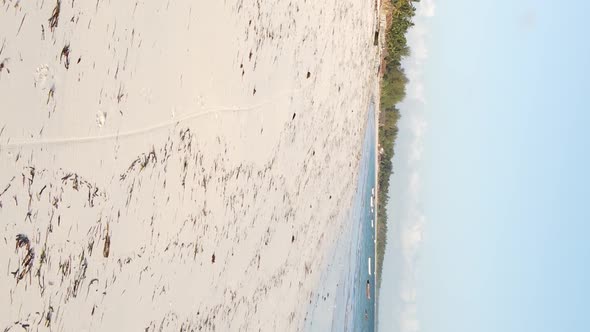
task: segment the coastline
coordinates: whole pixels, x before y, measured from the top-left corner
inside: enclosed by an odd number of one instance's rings
[[[379,310],[378,310],[380,291],[380,277],[378,274],[381,270],[379,266],[377,265],[379,261],[377,247],[377,243],[380,235],[378,231],[378,225],[380,221],[377,212],[380,206],[379,187],[379,178],[380,174],[379,163],[379,151],[380,153],[379,144],[379,126],[380,104],[381,75],[379,73],[377,80],[376,87],[374,88],[375,92],[375,110],[374,114],[375,120],[375,152],[374,154],[375,158],[374,162],[375,168],[375,179],[374,202],[375,206],[374,221],[374,237],[375,241],[374,260],[375,281],[374,318],[374,323],[375,331],[377,330],[378,316]],[[380,40],[379,51],[379,58],[381,55],[382,50],[381,47],[381,42]]]
[[[367,259],[374,258],[374,230],[371,226],[371,220],[374,216],[374,210],[370,205],[372,189],[375,185],[374,149],[375,143],[375,134],[374,102],[372,97],[368,106],[369,115],[365,120],[367,124],[366,130],[362,144],[362,152],[357,175],[354,197],[347,211],[347,216],[343,226],[338,231],[336,242],[330,251],[325,269],[321,273],[320,287],[316,291],[317,295],[312,300],[306,322],[305,330],[312,331],[342,331],[348,329],[356,331],[373,331],[374,325],[375,275],[367,270]],[[365,291],[365,281],[370,279],[369,299]],[[371,324],[366,324],[369,316]],[[370,266],[372,271],[375,266]]]
[[[402,65],[402,60],[411,53],[407,44],[406,33],[413,24],[413,20],[416,10],[412,1],[398,1],[382,3],[381,18],[382,39],[380,50],[381,65],[380,70],[380,79],[379,122],[378,145],[379,145],[378,188],[379,195],[377,212],[381,221],[378,225],[381,233],[387,233],[388,224],[386,206],[389,198],[388,191],[389,182],[393,169],[392,161],[395,154],[395,143],[398,132],[398,122],[401,116],[397,104],[405,98],[407,78]],[[387,242],[386,234],[377,237],[377,257],[378,283],[380,284],[381,273]]]
[[[380,192],[379,185],[379,178],[381,174],[379,166],[380,150],[380,127],[379,123],[381,108],[381,82],[383,78],[383,69],[384,61],[383,57],[385,40],[387,25],[385,12],[382,4],[383,0],[378,0],[378,11],[379,17],[378,21],[379,27],[378,53],[379,63],[376,85],[374,88],[375,102],[375,143],[375,184],[375,242],[380,241],[379,237],[378,226],[379,222],[383,222],[379,218],[377,213],[381,204],[379,192]],[[377,329],[378,315],[378,310],[380,282],[376,282],[375,303],[375,329]],[[380,281],[380,276],[377,275],[382,271],[378,264],[379,264],[377,245],[375,245],[375,279]]]

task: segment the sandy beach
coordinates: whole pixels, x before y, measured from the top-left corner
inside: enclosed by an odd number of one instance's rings
[[[321,273],[329,264],[334,245],[344,231],[358,176],[358,167],[369,102],[377,82],[378,48],[372,45],[377,16],[374,1],[227,1],[99,2],[67,1],[4,1],[0,8],[0,325],[4,331],[36,330],[69,331],[213,331],[294,331],[304,329],[311,302],[322,295],[316,292]]]

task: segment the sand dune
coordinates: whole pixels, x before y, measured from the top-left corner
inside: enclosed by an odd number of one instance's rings
[[[373,45],[374,1],[202,1],[134,2],[96,1],[4,1],[0,8],[0,212],[2,235],[0,246],[0,328],[17,331],[21,329],[71,331],[241,330],[289,331],[302,329],[322,270],[326,268],[331,248],[346,225],[346,213],[354,192],[368,101],[376,78],[377,50]]]

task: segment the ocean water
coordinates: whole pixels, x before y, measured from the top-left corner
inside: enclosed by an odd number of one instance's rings
[[[307,331],[375,331],[375,233],[374,222],[375,212],[371,202],[376,179],[375,168],[375,155],[376,151],[375,132],[375,116],[374,103],[370,102],[367,123],[364,139],[357,186],[355,195],[348,219],[349,226],[339,236],[327,268],[322,274],[318,291],[311,302],[305,326]],[[367,280],[369,284],[369,299],[367,295]]]

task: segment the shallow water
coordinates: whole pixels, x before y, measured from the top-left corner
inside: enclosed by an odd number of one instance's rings
[[[371,206],[372,189],[375,185],[375,123],[374,104],[370,103],[369,110],[359,170],[359,176],[355,196],[348,220],[350,225],[339,237],[334,254],[326,270],[322,275],[318,292],[311,303],[311,309],[306,322],[306,330],[315,331],[374,331],[375,311],[375,238],[374,225],[371,220],[375,215],[374,210]],[[367,280],[370,285],[369,300],[366,293]],[[369,275],[368,258],[371,257],[371,275]]]
[[[370,220],[375,216],[374,209],[371,205],[372,195],[372,189],[375,185],[375,134],[374,105],[371,103],[368,119],[367,129],[365,135],[360,171],[359,181],[355,201],[355,208],[359,208],[359,213],[357,217],[353,222],[359,235],[356,245],[353,242],[354,254],[354,291],[351,298],[353,305],[352,325],[355,331],[374,331],[375,286],[375,232]],[[369,294],[371,299],[367,299],[367,294],[366,289],[367,281],[369,281],[370,289]],[[371,258],[370,275],[368,259]]]

